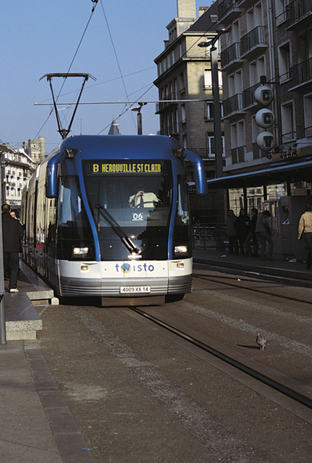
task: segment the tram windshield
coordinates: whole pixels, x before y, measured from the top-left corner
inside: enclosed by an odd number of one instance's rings
[[[86,191],[89,203],[98,232],[102,260],[124,260],[136,253],[140,259],[167,259],[167,241],[172,199],[172,184],[171,163],[167,161],[106,161],[85,161],[83,165]]]

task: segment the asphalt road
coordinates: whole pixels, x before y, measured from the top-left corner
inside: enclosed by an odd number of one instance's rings
[[[43,355],[97,463],[206,462],[310,462],[312,451],[312,426],[296,414],[295,408],[275,400],[265,387],[256,387],[222,368],[207,354],[200,354],[192,347],[126,308],[109,309],[96,307],[93,301],[80,301],[58,306],[36,306],[43,321],[43,330],[38,341]],[[149,313],[177,324],[223,346],[263,367],[268,367],[312,388],[311,289],[282,286],[274,283],[237,276],[197,270],[192,293],[179,302],[146,309]],[[258,349],[254,339],[259,330],[269,339],[269,345],[263,352]]]

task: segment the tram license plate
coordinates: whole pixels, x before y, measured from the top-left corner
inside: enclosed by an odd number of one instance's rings
[[[125,294],[131,294],[146,293],[150,293],[150,287],[148,286],[141,286],[133,287],[135,286],[131,286],[127,287],[120,287],[120,293]]]

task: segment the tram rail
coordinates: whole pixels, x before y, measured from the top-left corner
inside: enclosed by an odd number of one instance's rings
[[[174,326],[169,323],[158,318],[137,307],[129,307],[130,310],[138,314],[151,322],[160,326],[164,329],[203,351],[215,357],[224,363],[231,366],[237,371],[244,374],[260,383],[269,387],[271,391],[276,391],[291,400],[295,402],[295,407],[293,403],[286,407],[283,399],[277,401],[282,406],[311,424],[312,424],[312,389],[309,387],[270,368],[262,366],[239,354],[233,352],[233,357],[224,351],[229,352],[229,349],[222,345],[218,344],[218,348],[215,347],[217,343],[213,342],[214,346],[209,345],[183,330]],[[254,367],[249,365],[253,363]],[[273,400],[276,401],[276,395]]]
[[[235,284],[233,279],[233,283],[229,282],[227,276],[227,281],[222,281],[222,277],[213,277],[206,275],[194,274],[194,278],[196,278],[225,286],[229,286],[233,288],[238,288],[241,290],[245,290],[248,292],[254,292],[276,297],[290,301],[303,303],[311,305],[311,300],[304,300],[306,299],[292,297],[288,295],[285,295],[271,291],[264,290],[263,288],[259,289],[252,287],[243,285],[243,283],[250,283],[250,279],[253,279],[253,275],[249,275],[249,280],[246,279],[248,278],[247,274],[243,280],[243,276],[239,281],[235,277]],[[272,285],[281,287],[282,283],[278,283],[273,280]]]

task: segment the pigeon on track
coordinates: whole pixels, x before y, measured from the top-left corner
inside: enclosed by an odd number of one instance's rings
[[[259,346],[260,350],[264,350],[264,348],[265,348],[267,344],[267,340],[260,334],[258,333],[256,338],[256,342]]]

